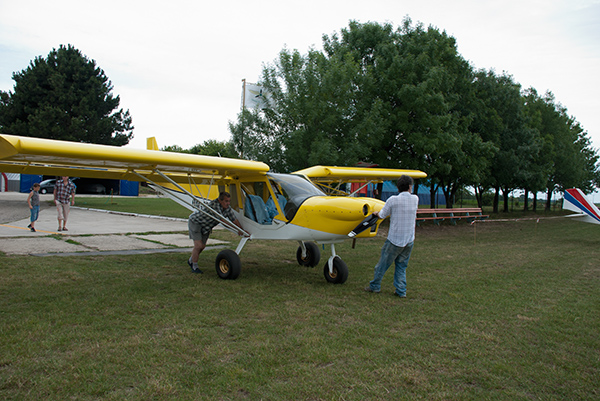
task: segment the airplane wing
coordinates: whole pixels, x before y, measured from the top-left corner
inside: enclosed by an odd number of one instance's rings
[[[347,167],[321,166],[315,166],[297,171],[291,174],[303,175],[323,189],[328,194],[348,195],[347,193],[332,186],[339,184],[350,183],[364,183],[363,187],[370,183],[378,183],[389,180],[396,180],[402,175],[408,175],[415,179],[428,177],[423,171],[415,170],[375,168]]]
[[[226,183],[231,179],[257,174],[263,175],[270,170],[265,163],[253,161],[150,150],[133,149],[122,147],[52,140],[30,137],[23,137],[8,135],[0,135],[0,171],[13,173],[78,176],[98,178],[120,179],[134,181],[148,181],[162,183],[170,181],[165,176],[178,183],[189,183],[191,179],[197,184],[212,182]]]
[[[573,188],[571,189],[567,189],[564,194],[563,208],[569,210],[576,212],[577,214],[567,216],[589,223],[600,224],[600,211],[591,200],[589,200],[581,190],[577,188]]]
[[[346,182],[365,182],[363,181],[379,182],[396,179],[403,175],[408,175],[416,179],[427,177],[427,174],[418,170],[394,169],[374,168],[348,167],[319,166],[315,166],[297,171],[291,174],[296,174],[303,175],[314,181],[326,183],[336,183],[341,181]]]

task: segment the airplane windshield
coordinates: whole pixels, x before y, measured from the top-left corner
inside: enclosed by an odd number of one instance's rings
[[[291,221],[295,215],[300,205],[308,198],[314,196],[326,196],[323,192],[311,183],[311,182],[300,176],[288,174],[284,174],[268,173],[267,175],[270,179],[274,190],[285,198],[285,205],[281,205],[283,203],[280,199],[280,205],[284,210],[285,215],[289,222]]]

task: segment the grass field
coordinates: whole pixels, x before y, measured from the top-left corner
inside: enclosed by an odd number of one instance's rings
[[[191,275],[186,263],[187,254],[161,254],[134,256],[28,257],[0,256],[0,399],[13,400],[365,400],[417,399],[434,400],[595,400],[600,398],[600,233],[598,226],[561,219],[434,227],[430,224],[417,229],[417,239],[408,270],[408,299],[392,297],[392,271],[387,272],[380,295],[361,291],[371,278],[384,237],[359,241],[353,250],[350,241],[336,248],[351,270],[345,285],[330,285],[323,279],[323,265],[329,250],[322,251],[322,262],[314,269],[298,266],[295,259],[296,245],[290,242],[250,242],[241,253],[243,271],[237,281],[221,281],[213,270],[216,251],[207,251],[200,256],[205,275]],[[216,232],[214,238],[235,240],[228,232]]]

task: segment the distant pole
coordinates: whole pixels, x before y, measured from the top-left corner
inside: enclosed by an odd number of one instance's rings
[[[244,133],[246,128],[245,123],[245,101],[246,89],[245,91],[246,83],[246,78],[242,79],[243,86],[242,103],[242,115],[241,122],[242,126],[241,135],[241,141],[240,139],[241,144],[240,149],[241,157],[243,160],[244,156]]]
[[[242,109],[245,109],[245,96],[246,78],[242,79],[243,86],[242,97]]]

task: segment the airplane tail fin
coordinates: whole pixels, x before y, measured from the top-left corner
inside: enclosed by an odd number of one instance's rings
[[[147,140],[147,150],[159,150],[159,148],[155,137],[148,137]]]
[[[577,188],[565,190],[564,197],[563,208],[569,210],[576,212],[577,214],[569,216],[588,223],[600,224],[600,211],[591,200],[587,198],[581,190]]]

